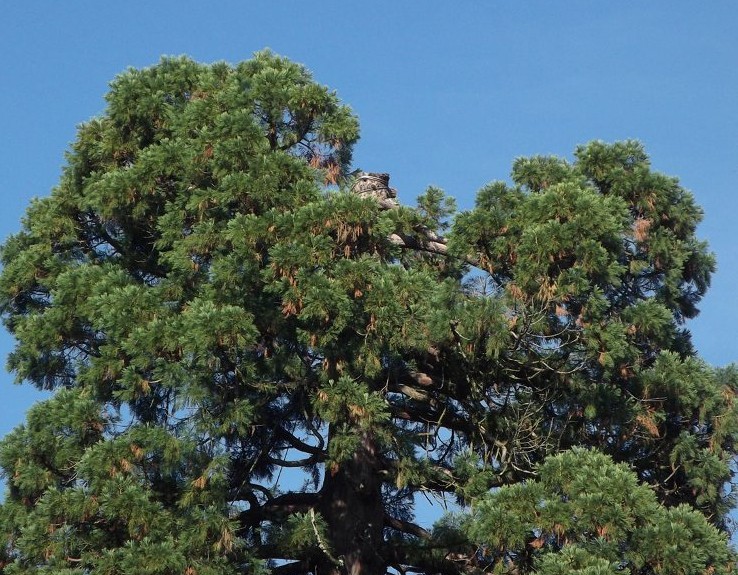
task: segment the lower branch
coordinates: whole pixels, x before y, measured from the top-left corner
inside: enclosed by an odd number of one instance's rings
[[[419,526],[413,523],[395,518],[385,514],[384,521],[385,526],[407,534],[413,535],[421,539],[428,540],[431,538],[431,533]]]
[[[307,512],[314,508],[319,503],[319,496],[315,493],[288,493],[269,500],[262,505],[242,511],[239,515],[239,519],[242,526],[247,527],[256,525],[262,521],[275,519],[275,517]]]

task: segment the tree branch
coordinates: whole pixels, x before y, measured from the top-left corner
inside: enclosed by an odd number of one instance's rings
[[[298,575],[309,572],[311,567],[311,562],[308,560],[301,560],[274,567],[269,570],[272,575]]]
[[[307,467],[325,461],[327,455],[322,452],[303,459],[295,460],[289,460],[268,456],[264,458],[264,462],[269,464],[287,468],[294,468]]]
[[[391,392],[400,393],[413,400],[424,403],[434,408],[438,406],[437,401],[424,391],[418,390],[408,385],[400,383],[393,383],[388,386],[388,390]]]
[[[401,532],[413,535],[421,539],[428,540],[431,538],[431,533],[416,524],[398,519],[386,514],[384,518],[384,525]]]
[[[438,238],[435,241],[431,240],[424,241],[416,237],[401,233],[393,233],[388,237],[389,241],[398,246],[407,249],[418,251],[424,251],[435,255],[448,256],[448,249],[444,238]]]
[[[416,573],[432,573],[438,575],[460,575],[464,572],[458,563],[445,558],[440,558],[436,557],[426,549],[412,549],[395,547],[387,550],[385,556],[386,560],[391,564],[402,566],[405,571]]]
[[[243,527],[252,526],[267,519],[272,520],[277,516],[305,512],[317,505],[319,501],[319,493],[291,492],[271,499],[264,503],[263,505],[247,509],[239,514],[239,521]]]
[[[279,438],[283,439],[289,443],[291,447],[296,449],[302,452],[317,456],[326,456],[322,445],[315,446],[307,443],[299,439],[280,426],[277,430],[277,434]],[[324,443],[320,437],[322,443]]]

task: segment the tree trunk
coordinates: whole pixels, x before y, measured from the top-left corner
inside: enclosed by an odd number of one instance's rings
[[[330,541],[333,556],[343,564],[339,566],[333,562],[330,569],[331,575],[385,575],[385,563],[382,557],[384,511],[375,442],[369,433],[364,432],[361,436],[361,443],[353,457],[349,460],[342,462],[336,467],[327,469],[323,489],[322,513],[328,524]]]

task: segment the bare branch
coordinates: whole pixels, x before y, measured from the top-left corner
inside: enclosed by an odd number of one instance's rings
[[[327,454],[320,452],[307,458],[296,460],[288,460],[269,456],[264,458],[264,461],[269,464],[287,468],[294,468],[307,467],[325,461]]]
[[[277,566],[270,569],[270,573],[273,575],[297,575],[309,572],[311,567],[311,562],[307,560],[301,560]]]
[[[402,233],[393,233],[387,238],[394,244],[406,249],[429,252],[436,255],[445,256],[449,255],[446,243],[440,237],[435,241],[429,240],[425,241],[422,239]]]
[[[296,449],[302,452],[317,456],[325,456],[322,444],[322,437],[320,437],[321,445],[316,446],[307,443],[299,439],[280,426],[277,430],[277,436],[289,443],[291,447]]]
[[[260,506],[254,507],[244,511],[239,514],[239,520],[242,526],[251,526],[268,519],[272,520],[276,517],[297,513],[304,513],[315,507],[319,501],[319,494],[315,493],[295,492],[291,492],[273,498]]]
[[[386,515],[385,514],[384,521],[385,526],[405,533],[413,535],[419,538],[427,540],[431,538],[430,532],[413,523],[405,521]]]

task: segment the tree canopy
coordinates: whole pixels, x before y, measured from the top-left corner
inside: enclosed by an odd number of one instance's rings
[[[168,57],[152,68],[126,71],[111,83],[105,114],[81,125],[57,188],[30,206],[22,227],[2,248],[0,311],[17,344],[7,363],[19,381],[56,392],[0,443],[0,462],[8,489],[1,510],[3,573],[215,575],[270,572],[280,574],[480,573],[728,573],[734,557],[727,543],[727,515],[734,503],[729,481],[738,435],[738,370],[712,368],[698,357],[685,325],[708,287],[714,259],[695,233],[702,212],[677,179],[655,172],[639,142],[591,143],[577,148],[571,161],[550,157],[517,158],[509,182],[493,182],[479,191],[474,208],[455,214],[453,200],[431,187],[411,207],[356,191],[351,152],[360,132],[355,114],[303,67],[266,51],[235,66]],[[418,523],[413,509],[418,496],[454,502],[460,511],[431,526]]]

